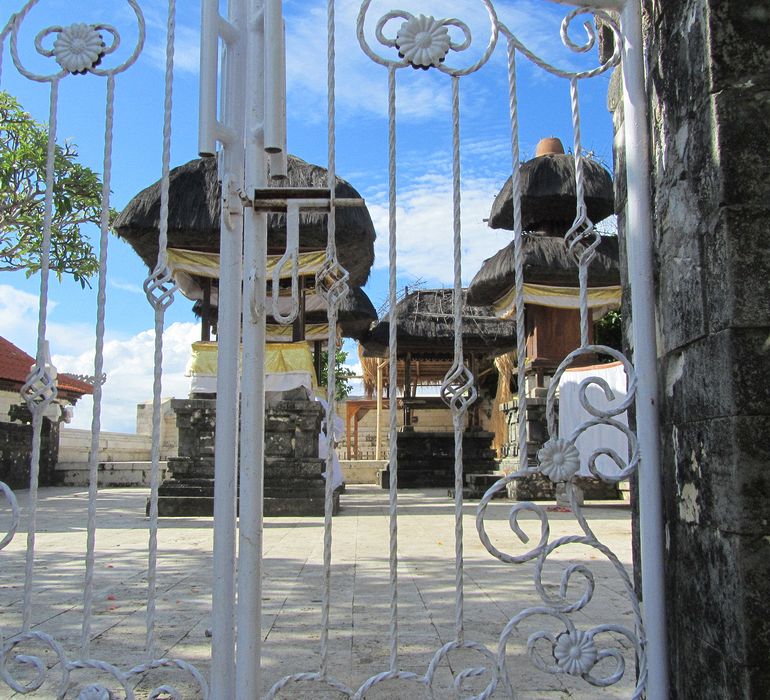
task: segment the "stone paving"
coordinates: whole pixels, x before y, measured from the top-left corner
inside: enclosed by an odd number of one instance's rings
[[[355,689],[369,677],[388,668],[388,537],[387,492],[373,486],[353,486],[342,496],[342,512],[334,518],[330,658],[330,673]],[[454,527],[453,506],[444,489],[399,492],[400,669],[423,675],[435,651],[454,638],[455,618]],[[318,668],[323,539],[322,518],[266,518],[264,543],[263,630],[264,688],[286,675]],[[96,593],[90,656],[127,669],[143,660],[147,574],[148,521],[144,514],[147,489],[116,488],[99,491],[95,573]],[[208,676],[212,532],[211,518],[163,518],[159,530],[156,657],[184,658]],[[33,629],[55,635],[70,658],[79,658],[87,495],[81,487],[43,488],[39,504]],[[528,606],[544,605],[533,584],[534,563],[507,565],[493,558],[480,543],[475,527],[476,501],[464,507],[465,603],[465,637],[496,651],[499,634],[509,619]],[[542,628],[557,636],[563,628],[552,618],[531,619],[508,645],[508,666],[518,699],[631,697],[634,684],[634,654],[624,636],[613,633],[596,637],[622,654],[627,669],[623,680],[611,689],[594,688],[579,678],[543,673],[526,657],[527,636]],[[564,568],[577,562],[589,566],[595,575],[595,593],[590,603],[571,617],[580,630],[605,622],[633,627],[631,608],[621,579],[601,551],[571,544],[552,553],[543,575],[544,592],[556,594]],[[20,626],[26,532],[21,531],[0,555],[0,631],[16,630]],[[614,551],[623,565],[630,568],[630,510],[624,503],[590,503],[585,510],[597,537]],[[517,555],[526,551],[507,525],[511,502],[492,501],[487,518],[489,536],[495,546]],[[454,652],[439,666],[434,685],[435,698],[454,698],[451,671],[484,665],[484,658],[478,652]],[[146,698],[153,684],[171,683],[182,689],[184,697],[196,697],[184,675],[154,672],[137,685],[136,698]],[[388,683],[370,690],[366,698],[428,698],[421,685]],[[551,538],[580,532],[571,513],[549,512]],[[340,694],[297,684],[279,697],[338,698]],[[53,679],[32,695],[13,694],[0,680],[0,698],[56,698]],[[540,524],[532,514],[521,516],[532,545],[540,538]],[[586,583],[578,572],[571,579],[567,596],[577,601]],[[466,682],[464,698],[480,691],[490,679],[489,674]],[[73,673],[81,685],[109,678],[101,674]],[[550,648],[540,641],[539,658],[553,664]],[[5,532],[6,505],[0,500],[0,531]],[[610,673],[615,661],[605,658],[596,668]],[[18,493],[20,504],[26,509],[26,492]],[[505,697],[499,688],[492,697]]]

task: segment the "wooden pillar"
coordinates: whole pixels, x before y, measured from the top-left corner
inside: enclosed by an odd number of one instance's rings
[[[299,278],[299,309],[298,314],[292,326],[292,342],[299,342],[305,340],[306,301],[305,278],[301,275]]]
[[[407,399],[411,398],[411,353],[406,353],[404,361],[404,427],[407,427],[411,425],[411,411]]]
[[[322,341],[316,340],[314,343],[314,364],[317,384],[321,387],[322,373],[323,364],[322,361],[322,347],[323,349]]]
[[[381,428],[382,406],[383,376],[383,368],[385,363],[381,362],[379,358],[375,358],[377,370],[376,375],[376,430],[375,453],[375,459],[380,460],[381,442]]]
[[[201,315],[201,341],[210,341],[211,337],[211,278],[203,278],[203,295]]]

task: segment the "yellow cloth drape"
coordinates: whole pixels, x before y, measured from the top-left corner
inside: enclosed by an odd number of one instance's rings
[[[309,347],[306,342],[293,343],[272,343],[266,344],[265,361],[265,372],[274,374],[306,372],[314,379],[315,373],[312,355]],[[217,370],[217,343],[212,341],[199,341],[193,343],[191,357],[187,369],[187,375],[203,375],[216,376]]]
[[[184,273],[216,279],[219,277],[219,254],[173,248],[168,248],[168,264],[172,274]],[[325,251],[301,252],[298,257],[299,273],[302,276],[314,275],[323,265],[326,255]],[[272,276],[275,266],[282,256],[269,254],[266,268],[268,279]],[[291,274],[291,265],[287,264],[282,270],[281,279],[288,279]]]
[[[267,339],[269,343],[280,342],[291,342],[293,331],[292,325],[268,324],[266,328]],[[329,324],[305,324],[305,341],[327,341],[329,333]]]
[[[579,309],[579,288],[571,287],[563,287],[524,283],[524,303],[566,309]],[[588,307],[594,309],[610,310],[619,308],[621,300],[621,288],[617,286],[588,288]],[[515,312],[515,301],[516,291],[514,287],[502,297],[493,303],[496,315],[501,318],[511,318]]]

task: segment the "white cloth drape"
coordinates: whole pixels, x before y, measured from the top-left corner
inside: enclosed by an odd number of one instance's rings
[[[332,466],[332,486],[335,490],[344,483],[344,480],[337,452],[332,448],[331,460]],[[335,413],[331,418],[331,422],[332,438],[334,443],[340,442],[344,436],[345,432],[345,428],[343,420]],[[325,460],[327,456],[327,449],[328,445],[326,427],[326,419],[324,418],[322,429],[318,439],[319,457]],[[328,403],[324,398],[316,397],[316,399],[322,406],[325,412],[328,411]]]
[[[595,385],[590,385],[587,390],[587,397],[592,405],[602,410],[616,406],[625,399],[627,391],[627,382],[622,363],[616,362],[609,364],[565,371],[559,382],[559,436],[563,439],[568,439],[576,428],[583,423],[595,418],[584,409],[579,400],[579,390],[581,382],[590,377],[598,377],[605,380],[615,395],[615,399],[611,402],[607,400],[602,389]],[[591,476],[588,466],[589,456],[600,447],[612,448],[625,462],[628,454],[628,440],[623,432],[611,426],[597,425],[586,430],[578,438],[575,443],[581,458],[580,476]],[[597,467],[606,474],[614,474],[618,469],[609,457],[603,455],[597,461]],[[627,426],[627,414],[624,412],[613,418]]]

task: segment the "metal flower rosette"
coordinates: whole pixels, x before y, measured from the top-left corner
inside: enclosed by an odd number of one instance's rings
[[[629,479],[640,464],[636,434],[618,418],[633,405],[638,385],[633,365],[620,351],[588,342],[587,270],[600,242],[583,200],[583,153],[580,130],[579,88],[582,81],[608,72],[620,62],[623,37],[616,15],[598,8],[579,8],[568,12],[561,25],[561,42],[572,52],[585,53],[596,47],[596,19],[614,37],[614,52],[594,67],[580,72],[552,65],[529,49],[499,17],[492,0],[478,0],[478,8],[486,12],[490,30],[479,56],[463,65],[461,60],[475,42],[469,24],[457,18],[439,18],[401,9],[370,19],[372,0],[362,2],[357,20],[357,34],[363,53],[389,72],[390,261],[391,314],[395,314],[396,232],[396,72],[408,68],[439,73],[451,80],[453,132],[454,360],[440,391],[451,410],[455,432],[455,637],[436,651],[423,674],[398,668],[398,615],[395,613],[397,596],[395,421],[391,421],[390,666],[353,688],[321,671],[298,673],[279,680],[266,694],[273,698],[294,684],[317,683],[346,697],[362,698],[377,686],[387,682],[403,685],[409,692],[436,697],[439,670],[454,652],[463,652],[477,657],[480,663],[453,672],[455,694],[467,696],[469,682],[483,678],[487,686],[472,696],[480,699],[516,696],[509,651],[525,629],[527,656],[536,669],[557,677],[578,679],[592,688],[610,687],[635,672],[625,666],[629,650],[637,661],[631,697],[642,697],[647,683],[647,642],[639,602],[627,568],[592,531],[574,486],[582,459],[575,442],[586,431],[601,424],[620,431],[628,438],[628,457],[602,447],[586,457],[592,476],[611,483]],[[463,605],[463,418],[477,397],[472,373],[463,361],[462,332],[460,153],[460,80],[489,64],[498,43],[506,44],[510,115],[518,357],[526,358],[516,63],[518,57],[569,83],[578,205],[573,225],[564,237],[576,257],[580,281],[581,346],[568,355],[556,371],[546,397],[549,438],[537,455],[537,464],[528,464],[524,453],[519,470],[494,483],[479,504],[475,520],[478,536],[489,553],[508,567],[532,563],[535,603],[505,618],[496,646],[471,640]],[[94,475],[90,495],[82,655],[74,660],[52,635],[32,630],[32,592],[36,578],[34,543],[41,416],[56,394],[56,374],[47,356],[46,326],[51,194],[46,201],[48,228],[44,237],[37,360],[22,393],[33,415],[34,449],[27,521],[28,546],[24,584],[24,619],[20,630],[0,629],[0,683],[23,695],[56,687],[56,697],[72,697],[75,691],[80,700],[134,699],[137,681],[150,671],[181,672],[204,698],[209,696],[208,682],[194,666],[182,660],[153,657],[155,590],[157,496],[150,514],[146,662],[125,670],[109,662],[90,658],[90,610],[93,602]],[[84,76],[106,79],[108,116],[111,114],[116,76],[134,65],[145,43],[145,18],[136,0],[124,0],[129,15],[136,17],[138,40],[129,57],[120,65],[108,65],[120,43],[119,29],[107,23],[50,26],[37,33],[34,45],[38,54],[57,65],[48,76],[26,69],[18,48],[19,29],[40,0],[30,0],[10,20],[0,35],[0,46],[8,40],[13,63],[22,76],[50,86],[49,171],[53,167],[59,82]],[[551,520],[547,508],[532,502],[517,502],[510,509],[508,524],[521,545],[530,541],[525,529],[534,521],[540,530],[536,544],[522,554],[489,534],[487,520],[491,500],[515,478],[539,473],[564,487],[575,519],[575,534],[551,537]],[[559,435],[556,424],[556,386],[565,371],[582,356],[602,354],[621,362],[627,379],[627,395],[617,402],[609,386],[599,377],[585,379],[580,388],[580,404],[593,417],[566,436]],[[153,437],[157,446],[164,311],[173,302],[176,286],[167,268],[165,224],[160,224],[159,262],[143,287],[156,314],[156,355]],[[598,594],[598,564],[621,582],[634,624],[585,624],[585,610]],[[162,210],[168,208],[168,168],[175,1],[169,2]],[[17,497],[5,483],[0,483],[0,551],[18,536],[21,519]],[[318,285],[333,311],[348,291],[332,242]],[[568,547],[581,547],[589,555],[565,566],[554,585],[547,572]],[[526,405],[524,363],[519,363],[519,430],[523,437]],[[98,331],[94,376],[102,376],[103,304],[97,313],[102,329]],[[180,697],[183,695],[167,682],[151,689],[148,698]],[[103,217],[100,291],[104,292],[108,217]],[[110,151],[105,152],[103,211],[109,212]],[[100,383],[94,385],[94,434],[98,446]],[[582,17],[586,40],[576,43],[571,36],[573,21]],[[599,389],[613,406],[593,405],[589,388]],[[80,672],[96,673],[106,679],[95,683],[79,683]],[[391,316],[390,358],[396,358],[395,316]],[[157,495],[158,456],[154,448],[152,492]],[[599,466],[600,457],[615,464],[611,474]],[[371,45],[366,30],[371,22],[376,45]],[[92,450],[91,469],[95,473],[96,450]],[[329,17],[335,13],[333,0],[329,0]]]
[[[57,373],[50,360],[47,340],[48,284],[50,268],[54,165],[61,81],[66,79],[101,78],[106,82],[106,117],[100,249],[99,293],[94,376],[103,376],[104,310],[105,278],[110,204],[109,184],[112,166],[112,135],[116,77],[136,64],[145,44],[145,17],[137,0],[124,0],[123,20],[134,21],[135,43],[120,60],[111,62],[121,43],[121,33],[114,24],[77,22],[67,25],[51,25],[40,30],[34,37],[34,52],[56,64],[49,73],[36,72],[26,66],[30,52],[20,45],[27,25],[42,17],[32,11],[46,3],[39,0],[28,0],[8,21],[0,33],[0,55],[8,44],[13,65],[23,78],[49,86],[50,96],[46,173],[45,226],[41,251],[41,288],[36,361],[20,394],[31,412],[33,429],[30,480],[24,522],[27,539],[21,629],[9,629],[0,621],[0,685],[23,695],[64,698],[76,696],[81,700],[108,700],[116,697],[135,698],[137,684],[153,671],[153,679],[172,671],[173,678],[185,677],[184,685],[208,697],[208,682],[194,666],[181,659],[153,658],[154,592],[150,589],[147,620],[147,661],[126,669],[92,657],[89,652],[95,593],[93,580],[94,558],[96,466],[102,381],[94,383],[94,416],[90,470],[89,510],[87,519],[88,545],[85,569],[81,656],[73,659],[55,636],[33,628],[34,589],[38,585],[36,559],[37,504],[43,415],[57,395]],[[0,551],[5,548],[18,536],[22,522],[21,511],[16,495],[7,484],[0,482],[0,492],[4,505],[1,523]],[[171,286],[162,273],[149,277],[146,286],[151,297],[159,286],[161,312],[170,302]],[[181,692],[167,681],[147,691],[150,698],[167,697],[182,698]],[[175,1],[169,3],[167,56],[173,56]],[[153,580],[156,552],[151,549],[149,567],[150,588]],[[166,95],[170,103],[170,68],[167,72]],[[157,458],[153,467],[157,475]]]

